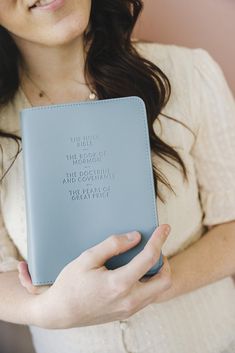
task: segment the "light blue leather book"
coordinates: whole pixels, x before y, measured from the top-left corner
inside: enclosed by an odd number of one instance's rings
[[[85,250],[102,241],[110,235],[137,230],[142,234],[142,240],[137,246],[122,254],[113,257],[105,263],[108,269],[114,269],[127,263],[142,249],[158,224],[149,138],[145,105],[142,99],[137,96],[53,105],[23,109],[20,114],[24,173],[28,250],[28,263],[33,285],[52,284],[64,266],[77,257]],[[146,274],[155,274],[162,265],[162,254],[159,260]]]

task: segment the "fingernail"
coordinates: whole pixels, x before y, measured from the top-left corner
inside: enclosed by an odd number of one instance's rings
[[[129,232],[126,234],[129,241],[132,241],[136,239],[138,235],[139,234],[135,231],[131,232]]]
[[[169,234],[171,229],[169,225],[166,225],[164,231],[164,235],[168,236],[167,235]]]

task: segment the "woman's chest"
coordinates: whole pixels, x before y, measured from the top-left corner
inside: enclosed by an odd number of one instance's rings
[[[172,230],[163,248],[165,255],[170,256],[176,253],[184,248],[199,237],[202,233],[202,213],[199,199],[197,183],[194,169],[193,160],[187,151],[183,151],[182,156],[187,167],[188,173],[188,183],[184,182],[180,171],[176,168],[167,163],[154,155],[152,157],[152,162],[157,163],[158,167],[167,178],[175,192],[174,194],[163,185],[159,184],[158,188],[165,200],[164,204],[158,197],[157,200],[157,212],[159,224],[166,223],[170,223]],[[1,194],[2,210],[6,227],[11,238],[18,248],[22,256],[27,260],[27,229],[26,212],[25,191],[22,152],[17,158],[6,179],[3,185]]]

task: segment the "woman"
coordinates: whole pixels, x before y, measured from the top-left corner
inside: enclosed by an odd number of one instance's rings
[[[149,353],[224,353],[235,352],[235,288],[232,276],[235,272],[235,190],[233,181],[235,173],[235,110],[234,101],[219,65],[203,50],[156,44],[131,42],[130,37],[142,6],[140,0],[53,0],[0,0],[0,74],[2,174],[1,193],[1,215],[0,320],[29,325],[37,353],[102,353],[144,352]],[[153,166],[158,190],[158,213],[161,226],[156,229],[144,250],[125,267],[109,272],[103,265],[105,260],[136,245],[141,238],[138,232],[131,233],[129,242],[126,234],[114,235],[83,254],[65,267],[51,287],[33,288],[27,269],[27,249],[22,165],[22,155],[20,148],[19,110],[26,107],[92,99],[101,99],[134,95],[143,97],[147,108]],[[150,279],[140,279],[158,258],[161,247],[165,255],[163,269]]]

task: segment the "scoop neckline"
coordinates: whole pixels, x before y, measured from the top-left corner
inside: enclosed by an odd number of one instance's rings
[[[18,90],[24,102],[25,107],[28,108],[33,108],[34,106],[32,105],[27,97],[27,96],[24,91],[22,87],[20,86],[22,85],[19,85]]]

